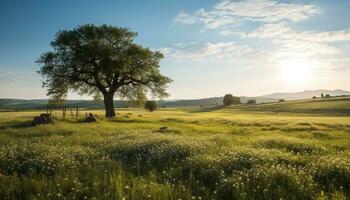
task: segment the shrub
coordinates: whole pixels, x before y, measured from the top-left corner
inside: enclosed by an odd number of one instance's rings
[[[343,191],[347,197],[350,197],[350,157],[342,156],[344,157],[338,157],[328,155],[321,157],[311,164],[310,168],[311,168],[314,174],[314,178],[319,185],[321,186],[324,191],[333,192],[337,190]]]
[[[239,97],[235,97],[231,94],[227,94],[224,96],[223,103],[226,107],[227,106],[234,104],[240,104],[240,99]]]
[[[121,161],[129,166],[133,166],[146,171],[150,169],[164,169],[170,166],[174,167],[181,164],[181,162],[191,155],[197,152],[198,150],[193,143],[189,142],[189,143],[184,142],[178,143],[168,140],[162,140],[164,139],[157,140],[149,139],[143,140],[139,139],[139,141],[135,142],[127,142],[111,147],[108,151],[111,158],[117,160]]]
[[[278,102],[285,102],[285,99],[279,99]]]
[[[325,97],[326,98],[330,98],[331,97],[330,94],[326,94]]]
[[[295,139],[287,138],[275,138],[273,139],[264,139],[260,141],[260,145],[268,149],[273,148],[279,149],[283,149],[290,152],[298,154],[302,153],[307,154],[313,154],[323,152],[325,149],[319,145],[304,141]]]
[[[302,170],[297,169],[280,165],[274,166],[263,166],[251,169],[246,172],[242,171],[237,171],[230,177],[220,182],[218,186],[218,199],[314,199],[315,195],[315,184],[311,176],[307,174]]]
[[[147,101],[144,106],[144,108],[152,112],[158,108],[157,102],[155,101]]]
[[[247,101],[247,104],[256,104],[256,100],[255,99],[251,99]]]

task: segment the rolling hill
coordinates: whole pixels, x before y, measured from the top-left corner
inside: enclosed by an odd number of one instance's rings
[[[324,115],[341,116],[350,116],[350,97],[334,97],[330,98],[323,98],[304,100],[297,100],[282,102],[265,103],[263,104],[248,105],[246,104],[227,107],[222,107],[218,109],[211,109],[214,110],[219,110],[231,112],[234,110],[243,111],[247,111],[269,113],[287,113],[310,114]]]
[[[255,97],[240,97],[243,104],[247,102],[250,99],[255,99],[258,104],[276,102],[280,99],[293,100],[310,99],[314,96],[320,96],[321,93],[325,94],[329,94],[332,96],[350,95],[350,91],[338,90],[306,90],[306,91],[291,93],[276,93]],[[223,97],[211,97],[213,98],[193,99],[167,100],[159,101],[159,107],[201,107],[222,105]],[[46,99],[36,99],[32,100],[16,99],[0,99],[0,109],[4,110],[13,109],[11,110],[32,109],[42,109],[46,107],[48,100]],[[93,108],[103,108],[104,106],[103,102],[95,102],[91,100],[67,100],[64,104],[68,107]],[[115,100],[115,108],[122,108],[129,107],[129,102],[122,100]]]
[[[222,104],[223,97],[212,97],[214,98],[197,99],[181,100],[163,101],[159,101],[159,107],[190,107],[209,106],[213,106]],[[0,99],[0,109],[42,109],[46,108],[48,101],[47,99],[32,100],[16,99]],[[68,107],[92,108],[103,108],[104,106],[103,102],[95,102],[91,100],[66,100],[65,105]],[[250,99],[256,99],[257,103],[274,102],[278,99],[268,98],[262,98],[256,97],[258,98],[241,97],[241,102],[246,103]],[[122,108],[129,107],[128,101],[119,100],[115,100],[115,108]]]
[[[276,93],[260,96],[258,97],[261,98],[270,98],[279,99],[294,100],[307,99],[311,99],[313,96],[320,97],[321,93],[326,94],[324,95],[328,94],[331,96],[335,96],[350,95],[350,91],[340,90],[339,89],[335,90],[328,90],[321,89],[317,90],[307,90],[299,92],[292,92],[280,93]]]

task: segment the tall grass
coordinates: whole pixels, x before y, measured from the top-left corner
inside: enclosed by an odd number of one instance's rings
[[[0,199],[185,199],[325,199],[330,198],[350,199],[350,136],[347,131],[350,121],[342,117],[282,115],[278,117],[271,115],[237,113],[229,115],[225,112],[198,113],[171,109],[150,113],[139,110],[120,110],[117,120],[107,120],[99,117],[97,123],[87,124],[75,119],[60,120],[59,113],[55,113],[55,124],[35,127],[29,127],[28,122],[37,112],[0,113]],[[158,132],[161,126],[168,126],[168,132]],[[100,111],[92,111],[101,116]]]

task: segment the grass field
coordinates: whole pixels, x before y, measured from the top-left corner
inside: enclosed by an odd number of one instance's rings
[[[63,121],[60,112],[54,112],[55,124],[35,127],[29,126],[31,119],[41,111],[0,112],[0,199],[182,199],[350,199],[350,98],[335,98],[326,100],[302,101],[241,106],[182,109],[162,109],[152,113],[139,109],[127,109],[117,110],[118,118],[111,120],[104,119],[102,110],[86,111],[98,114],[98,123],[82,123],[81,119],[69,118]],[[166,132],[159,132],[159,128],[165,126],[169,128]]]

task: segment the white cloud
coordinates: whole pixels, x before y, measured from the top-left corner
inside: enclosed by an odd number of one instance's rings
[[[188,24],[201,23],[208,29],[226,29],[242,25],[246,21],[256,21],[269,23],[273,23],[285,21],[290,22],[298,22],[304,20],[320,12],[315,5],[307,5],[295,3],[279,3],[274,0],[250,0],[242,1],[224,0],[212,9],[208,11],[202,8],[192,14],[190,14],[183,12],[179,13],[174,19],[174,23]]]
[[[234,32],[229,30],[223,30],[219,32],[220,35],[225,36],[231,35],[235,33]]]
[[[285,23],[278,23],[274,24],[266,24],[250,32],[240,33],[241,37],[252,38],[260,38],[271,39],[273,43],[278,45],[277,49],[273,50],[275,58],[282,59],[301,58],[317,62],[317,67],[320,69],[324,69],[329,70],[344,66],[343,62],[340,66],[338,60],[342,60],[342,58],[347,57],[346,53],[343,48],[336,45],[335,42],[350,42],[350,29],[330,31],[298,31],[294,30]]]
[[[335,71],[339,69],[350,69],[349,59],[348,61],[349,54],[344,45],[350,43],[350,28],[342,30],[316,31],[312,30],[304,30],[300,31],[293,28],[292,24],[308,19],[316,14],[320,13],[320,9],[314,5],[299,3],[282,3],[276,0],[247,0],[243,1],[223,0],[211,9],[206,9],[202,8],[193,13],[187,13],[183,12],[174,18],[174,23],[183,24],[201,24],[203,27],[201,31],[204,32],[209,29],[217,30],[220,35],[225,36],[234,34],[241,37],[238,41],[244,38],[241,42],[246,41],[250,44],[254,44],[254,48],[246,45],[237,45],[236,40],[230,42],[178,44],[175,48],[170,48],[166,49],[168,58],[175,60],[182,60],[203,61],[214,63],[219,63],[226,61],[224,64],[234,68],[240,68],[244,66],[246,68],[262,69],[268,71],[277,71],[281,66],[281,62],[293,62],[293,60],[305,61],[304,65],[319,71]],[[259,25],[255,29],[244,32],[241,31],[252,26],[238,27],[250,22],[257,22],[249,25]],[[264,43],[254,43],[256,39],[265,39]],[[265,44],[260,47],[259,44]]]
[[[194,16],[192,16],[184,12],[180,12],[174,19],[173,22],[176,23],[189,24],[193,24],[197,22],[198,18]]]
[[[350,28],[348,29],[333,31],[294,31],[288,26],[284,23],[278,23],[276,24],[266,24],[250,32],[246,33],[240,33],[240,35],[244,37],[259,38],[275,38],[285,40],[294,40],[312,42],[327,43],[343,41],[350,41]]]
[[[177,61],[194,61],[198,62],[205,61],[218,61],[221,59],[229,60],[234,59],[238,57],[243,57],[253,52],[252,48],[248,46],[244,45],[238,45],[233,42],[204,43],[192,42],[190,43],[180,43],[176,44],[174,48],[162,48],[158,49],[167,56],[165,57]]]

